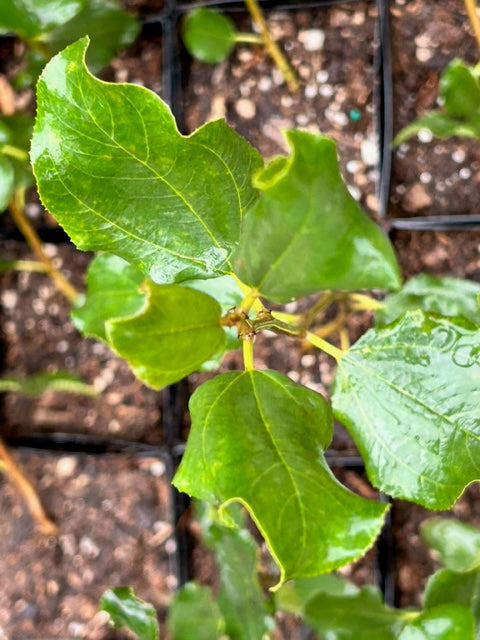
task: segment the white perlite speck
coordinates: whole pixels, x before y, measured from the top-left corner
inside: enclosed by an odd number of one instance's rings
[[[362,160],[366,166],[376,166],[379,161],[379,154],[378,147],[376,142],[370,139],[366,139],[361,143],[360,150]]]
[[[311,52],[320,51],[323,47],[325,40],[325,34],[323,30],[317,29],[309,29],[300,31],[298,35],[298,40],[303,46],[305,50]]]

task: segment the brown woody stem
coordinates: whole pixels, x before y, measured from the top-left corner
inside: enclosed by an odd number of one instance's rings
[[[464,0],[465,6],[468,16],[471,25],[479,47],[480,49],[480,21],[479,17],[477,13],[477,9],[475,0]]]
[[[39,498],[33,486],[20,469],[9,453],[2,439],[0,437],[0,459],[5,471],[18,488],[23,495],[32,516],[39,526],[41,532],[47,535],[52,535],[57,536],[59,532],[57,527],[53,522],[46,514],[42,506]]]
[[[29,246],[37,258],[45,267],[50,276],[61,293],[72,303],[78,297],[79,293],[63,275],[53,264],[51,260],[45,255],[41,241],[33,227],[24,212],[24,195],[22,190],[17,190],[14,194],[9,203],[9,210],[15,223],[25,238]]]

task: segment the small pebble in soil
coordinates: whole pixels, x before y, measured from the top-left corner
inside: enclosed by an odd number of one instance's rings
[[[346,167],[347,172],[354,174],[360,171],[363,167],[363,163],[358,160],[351,160],[347,162]]]
[[[263,92],[267,92],[271,90],[272,86],[272,80],[268,77],[262,76],[259,80],[257,85],[259,90]]]
[[[322,69],[317,72],[315,78],[316,76],[316,79],[319,84],[323,84],[327,82],[329,78],[329,74],[328,71]]]
[[[317,88],[315,84],[310,83],[306,85],[304,92],[305,96],[307,99],[311,99],[315,97],[318,93]]]
[[[376,166],[379,160],[378,153],[378,146],[376,142],[370,139],[365,139],[361,144],[360,148],[361,158],[365,165],[370,166]]]
[[[325,41],[325,34],[323,30],[317,29],[309,29],[307,30],[303,30],[298,33],[298,40],[303,46],[305,50],[310,52],[319,51],[322,49]]]
[[[18,300],[18,296],[15,290],[6,290],[2,292],[1,301],[5,309],[6,310],[10,310],[14,309],[16,305]]]
[[[417,212],[432,205],[433,199],[424,186],[420,183],[416,183],[406,190],[403,200],[403,206],[407,212]]]
[[[422,172],[419,177],[420,177],[420,182],[423,184],[428,184],[431,182],[432,178],[431,174],[428,172]]]
[[[67,478],[75,473],[77,466],[77,461],[75,457],[71,456],[63,456],[57,461],[55,471],[57,476],[61,478]]]
[[[466,156],[465,151],[462,149],[456,149],[452,154],[452,158],[456,163],[460,164],[465,161]]]
[[[239,116],[245,119],[253,119],[256,114],[256,109],[255,104],[253,101],[246,98],[238,100],[235,106],[235,110]]]
[[[462,167],[459,172],[460,179],[467,180],[471,177],[472,173],[469,167]]]
[[[348,190],[350,194],[355,200],[359,201],[361,198],[361,191],[356,186],[352,185],[347,185]]]
[[[433,138],[433,136],[432,132],[428,129],[420,129],[418,132],[417,136],[419,141],[425,143],[431,142]]]
[[[334,90],[332,86],[328,84],[324,84],[319,88],[318,93],[325,98],[329,98],[334,94]]]

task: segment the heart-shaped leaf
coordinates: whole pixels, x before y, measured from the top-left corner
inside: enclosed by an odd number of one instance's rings
[[[147,306],[136,316],[122,319],[110,320],[106,323],[107,340],[117,353],[126,359],[137,377],[146,384],[155,388],[160,388],[177,381],[196,370],[207,360],[223,347],[225,340],[225,334],[219,323],[221,312],[219,305],[213,298],[193,289],[176,285],[160,286],[151,283],[147,285],[148,301]]]
[[[121,318],[135,315],[145,306],[147,296],[146,291],[141,291],[140,288],[145,279],[143,274],[136,268],[117,256],[109,254],[100,254],[93,259],[89,266],[87,274],[87,294],[70,313],[76,328],[86,336],[94,337],[107,341],[105,325],[108,320]]]
[[[467,484],[480,477],[480,331],[470,323],[433,316],[418,311],[409,312],[395,323],[384,328],[370,330],[340,359],[335,384],[333,399],[334,413],[348,428],[364,458],[369,477],[375,486],[392,496],[413,501],[433,509],[448,509],[459,496]]]
[[[284,302],[326,289],[397,289],[400,285],[399,269],[391,246],[386,236],[362,211],[350,194],[340,175],[334,142],[322,136],[291,130],[286,135],[292,150],[291,157],[279,157],[255,176],[254,184],[264,193],[246,216],[238,249],[234,258],[235,272],[241,280],[256,288],[271,301]]]
[[[315,575],[342,566],[363,554],[373,542],[381,526],[386,506],[358,497],[339,484],[330,471],[322,453],[332,437],[332,417],[330,408],[322,396],[273,371],[247,371],[223,374],[199,387],[190,400],[192,427],[185,454],[174,480],[175,486],[181,491],[215,504],[239,501],[246,506],[266,540],[281,570],[280,584],[289,577]]]
[[[420,309],[450,317],[461,316],[480,326],[480,311],[477,298],[480,293],[480,284],[472,281],[448,277],[440,278],[426,274],[422,274],[410,279],[399,292],[391,295],[385,299],[383,308],[375,314],[377,324],[387,324],[393,321],[408,310]]]
[[[222,121],[211,122],[187,137],[179,135],[171,111],[155,94],[140,86],[102,83],[89,73],[84,62],[88,39],[84,38],[53,58],[44,70],[38,84],[38,106],[31,155],[40,195],[46,207],[66,230],[80,250],[104,250],[118,255],[138,267],[152,280],[161,284],[201,277],[213,277],[230,271],[228,257],[237,240],[244,210],[257,196],[250,183],[251,172],[261,165],[261,159],[251,147]]]
[[[223,60],[229,55],[235,44],[236,29],[233,23],[227,16],[208,8],[196,8],[189,12],[185,19],[182,30],[182,37],[185,45],[191,55],[204,62],[211,63],[217,63]]]

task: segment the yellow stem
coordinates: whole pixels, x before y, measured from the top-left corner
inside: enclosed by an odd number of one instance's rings
[[[475,0],[464,0],[465,7],[468,15],[469,20],[475,35],[479,49],[480,47],[480,21],[479,17],[477,13],[477,9]]]
[[[369,296],[362,294],[357,293],[353,293],[349,295],[350,300],[354,303],[352,308],[357,311],[366,310],[371,310],[375,311],[380,309],[384,307],[383,303]]]
[[[5,154],[22,162],[26,162],[29,160],[29,156],[27,152],[19,148],[12,145],[7,144],[3,144],[0,148],[1,153]]]
[[[42,506],[39,498],[33,486],[20,469],[9,453],[2,439],[0,437],[0,458],[6,472],[18,488],[23,495],[25,499],[31,514],[38,524],[42,532],[46,535],[58,535],[58,528],[47,516]]]
[[[350,340],[349,335],[347,329],[344,327],[339,330],[340,343],[342,351],[347,351],[350,347]]]
[[[302,317],[298,314],[293,314],[285,312],[278,311],[276,310],[272,310],[271,313],[274,318],[280,320],[280,321],[297,325]]]
[[[306,340],[316,347],[322,350],[335,359],[338,363],[344,355],[344,351],[327,342],[323,339],[316,335],[312,333],[307,331],[305,336]]]
[[[72,303],[78,297],[79,293],[63,275],[53,264],[49,258],[44,253],[41,241],[24,212],[24,195],[22,190],[17,190],[13,196],[9,203],[9,210],[15,223],[25,238],[28,244],[38,259],[45,267],[50,276],[61,293]]]
[[[244,367],[246,371],[250,371],[254,370],[254,366],[253,343],[253,336],[249,336],[242,339],[243,349],[243,353]]]
[[[302,327],[308,328],[314,321],[317,316],[327,307],[336,300],[336,294],[330,291],[326,291],[314,304],[301,315],[301,319],[300,323]]]
[[[264,42],[263,38],[260,35],[249,33],[238,32],[235,36],[235,41],[240,43],[259,44],[263,44]]]
[[[299,84],[297,79],[287,60],[270,34],[268,27],[257,0],[244,0],[248,10],[261,33],[265,46],[268,52],[281,72],[289,88],[293,92],[299,91]]]

